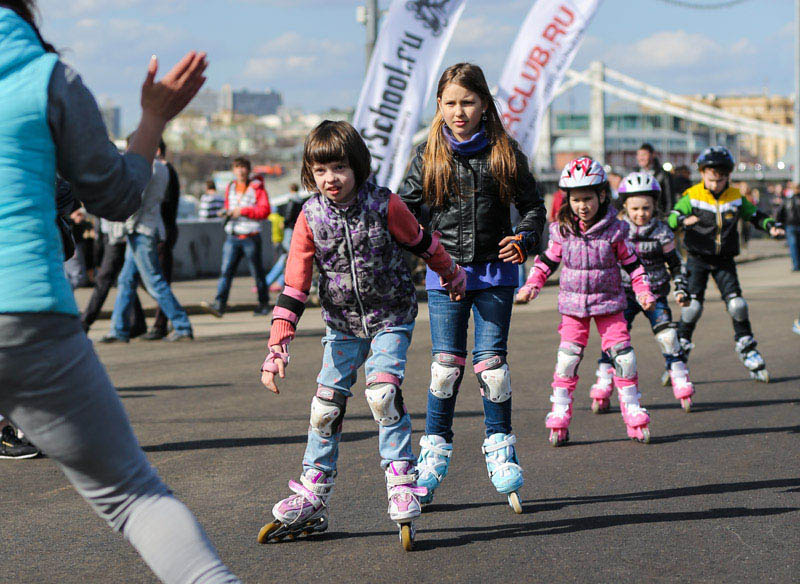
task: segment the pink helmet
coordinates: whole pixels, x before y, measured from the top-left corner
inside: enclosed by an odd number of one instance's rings
[[[644,172],[633,172],[626,176],[621,182],[618,191],[620,196],[624,201],[628,196],[641,195],[649,195],[657,199],[659,198],[661,191],[660,185],[656,179],[648,173]]]
[[[607,177],[604,169],[598,162],[589,157],[580,157],[569,162],[564,168],[561,174],[558,185],[561,189],[566,191],[572,189],[584,187],[594,187],[599,190],[607,187]]]

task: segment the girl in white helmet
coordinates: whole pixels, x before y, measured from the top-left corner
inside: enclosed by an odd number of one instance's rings
[[[645,311],[655,307],[655,298],[650,291],[644,269],[627,239],[629,224],[617,218],[615,209],[609,206],[609,189],[606,174],[599,163],[586,156],[568,162],[561,175],[558,186],[567,194],[555,222],[551,224],[549,245],[546,251],[538,256],[525,284],[519,291],[517,299],[524,303],[536,297],[549,276],[562,261],[558,310],[563,315],[559,330],[561,337],[553,383],[552,410],[546,417],[546,427],[551,430],[550,443],[557,447],[567,441],[572,412],[572,395],[578,381],[577,373],[588,339],[592,318],[600,334],[602,348],[611,355],[615,368],[613,379],[618,391],[622,416],[630,439],[649,442],[649,414],[640,406],[636,362],[624,313],[627,303],[620,268],[628,273],[636,299]]]
[[[670,275],[673,281],[675,299],[682,307],[689,304],[689,297],[681,259],[676,250],[674,234],[667,224],[654,216],[661,193],[660,185],[653,176],[642,172],[634,172],[625,177],[619,187],[619,197],[623,207],[623,218],[629,225],[629,239],[645,269],[652,293],[656,296],[655,307],[648,311],[643,311],[638,303],[632,290],[629,276],[623,270],[622,275],[627,298],[627,306],[624,311],[629,330],[636,315],[642,310],[648,320],[666,361],[665,385],[671,382],[675,398],[679,400],[684,410],[689,412],[694,388],[689,378],[686,355],[678,339],[677,326],[673,321],[667,296],[670,289]],[[608,410],[612,391],[613,363],[609,354],[604,351],[599,363],[596,383],[591,387],[590,395],[593,399],[592,412],[602,413]]]

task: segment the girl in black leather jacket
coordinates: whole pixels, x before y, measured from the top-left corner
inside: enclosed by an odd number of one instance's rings
[[[506,357],[509,326],[515,288],[518,282],[518,267],[538,245],[545,222],[546,211],[524,154],[506,133],[480,67],[462,62],[447,69],[440,79],[437,92],[438,109],[427,140],[417,151],[399,194],[416,216],[422,218],[424,205],[430,210],[429,228],[467,274],[467,295],[461,301],[451,301],[445,286],[434,272],[429,271],[426,280],[431,327],[433,362],[425,432],[421,440],[421,452],[418,463],[419,484],[430,490],[421,502],[428,503],[447,472],[452,451],[452,423],[457,393],[463,376],[467,352],[467,332],[471,311],[475,318],[475,339],[472,363],[483,397],[487,439],[482,443],[489,475],[497,491],[508,496],[509,503],[516,512],[521,513],[517,491],[524,483],[514,448],[515,439],[511,427],[511,385]],[[515,232],[511,227],[510,207],[513,202],[521,216]]]

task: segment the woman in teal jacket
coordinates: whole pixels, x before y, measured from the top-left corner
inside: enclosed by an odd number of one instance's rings
[[[128,152],[120,155],[108,139],[96,102],[77,74],[60,62],[56,53],[42,39],[33,20],[34,0],[0,0],[0,234],[0,414],[10,419],[61,468],[78,491],[108,524],[125,535],[160,579],[166,582],[238,582],[222,563],[191,512],[173,496],[142,453],[117,394],[81,326],[77,307],[62,267],[62,245],[55,221],[55,173],[71,182],[76,196],[92,214],[123,221],[138,208],[156,148],[166,122],[179,113],[202,86],[205,54],[190,53],[158,83],[154,82],[158,62],[152,58],[141,94],[142,118]]]

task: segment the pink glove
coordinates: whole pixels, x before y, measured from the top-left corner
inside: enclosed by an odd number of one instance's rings
[[[282,351],[278,352],[271,349],[264,361],[261,368],[262,372],[266,371],[275,374],[279,372],[278,366],[276,361],[282,361],[284,368],[288,366],[290,358],[288,351],[288,344],[286,345],[282,345]]]
[[[440,282],[445,290],[451,293],[451,294],[463,297],[466,292],[466,274],[462,268],[457,264],[453,262],[451,270],[446,276],[440,276]]]

